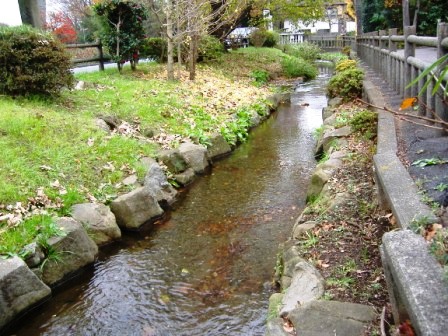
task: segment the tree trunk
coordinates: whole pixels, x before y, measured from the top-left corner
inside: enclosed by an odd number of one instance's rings
[[[410,21],[409,4],[409,0],[403,0],[402,2],[403,20],[403,32],[405,28],[406,27],[410,26]]]
[[[354,2],[356,17],[357,35],[361,35],[363,32],[362,26],[363,22],[363,9],[362,11],[363,5],[363,0],[354,0]]]
[[[167,4],[166,12],[167,36],[167,76],[168,80],[173,80],[175,79],[174,74],[174,54],[173,27],[172,8],[172,4],[171,0],[169,0]]]
[[[191,80],[195,80],[196,74],[196,66],[198,54],[199,35],[195,33],[194,33],[191,35],[190,50],[190,55],[189,59],[190,67],[189,65],[190,74],[189,79]]]

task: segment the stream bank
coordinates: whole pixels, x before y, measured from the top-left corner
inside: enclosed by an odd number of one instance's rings
[[[272,117],[253,131],[249,142],[238,147],[230,157],[216,163],[211,174],[197,179],[166,222],[160,222],[152,232],[143,233],[137,240],[124,237],[111,254],[104,255],[94,264],[94,271],[83,283],[74,284],[54,297],[51,304],[33,314],[21,328],[13,331],[18,335],[59,334],[74,330],[87,333],[99,330],[106,334],[134,332],[154,335],[191,334],[221,335],[227,333],[234,335],[258,335],[264,331],[271,276],[278,243],[284,240],[305,200],[305,187],[314,164],[312,149],[314,145],[313,130],[321,124],[321,110],[326,101],[322,88],[330,74],[324,73],[315,81],[304,84],[302,93],[293,96],[290,105],[282,105]]]

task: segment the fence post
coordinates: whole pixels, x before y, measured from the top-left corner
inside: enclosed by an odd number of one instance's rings
[[[448,108],[446,102],[448,99],[444,95],[443,89],[439,88],[438,93],[436,97],[435,106],[436,114],[444,120],[448,122]],[[448,23],[439,22],[437,29],[437,40],[438,44],[437,57],[440,58],[444,56],[448,53],[448,49],[442,46],[442,40],[448,37]],[[443,67],[448,65],[445,63],[444,65],[440,65],[437,70],[437,74],[441,74],[440,73]],[[445,83],[446,86],[448,83]]]
[[[411,88],[406,89],[406,85],[412,81],[412,67],[407,60],[409,56],[415,57],[415,45],[408,42],[408,37],[416,33],[416,26],[406,26],[404,30],[405,40],[404,61],[403,74],[403,92],[402,90],[403,97],[410,97],[411,93]]]
[[[97,40],[97,42],[98,46],[97,46],[99,54],[99,69],[100,71],[104,71],[104,58],[103,53],[102,44],[101,40]]]
[[[396,84],[395,77],[397,75],[395,67],[395,63],[391,53],[396,51],[397,47],[396,42],[392,41],[392,35],[397,35],[398,31],[397,27],[392,29],[389,29],[388,34],[389,32],[388,49],[388,70],[387,68],[388,76],[388,82],[395,88],[394,82]]]

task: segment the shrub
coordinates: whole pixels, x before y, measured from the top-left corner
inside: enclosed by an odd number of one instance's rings
[[[357,63],[355,60],[351,60],[347,59],[346,60],[342,60],[337,62],[336,67],[336,71],[339,72],[344,71],[348,69],[356,68],[357,67]]]
[[[279,34],[275,32],[271,31],[265,31],[266,40],[265,41],[263,45],[263,47],[265,47],[272,48],[276,46],[279,40]]]
[[[322,52],[322,50],[316,45],[308,42],[305,42],[294,45],[291,45],[291,46],[285,49],[285,53],[297,57],[299,57],[306,60],[315,60],[319,58]]]
[[[50,33],[45,33],[32,28],[28,26],[20,26],[18,27],[0,27],[0,92],[4,94],[13,95],[58,95],[64,87],[70,88],[73,84],[74,80],[70,68],[71,64],[69,55],[65,50],[62,44]]]
[[[300,58],[290,56],[286,56],[281,62],[283,70],[286,76],[291,78],[296,77],[303,77],[306,79],[311,79],[317,77],[318,71],[316,67],[310,63]]]
[[[359,132],[363,134],[367,139],[372,139],[376,136],[377,115],[375,112],[367,110],[362,110],[357,113],[350,119],[349,123],[351,127],[355,132]]]
[[[254,29],[256,30],[253,30],[249,37],[250,45],[252,45],[256,47],[262,47],[266,41],[267,39],[267,37],[266,30],[258,29]]]
[[[330,80],[327,87],[327,92],[330,98],[338,96],[342,98],[346,101],[353,98],[360,97],[362,92],[362,82],[364,78],[364,74],[363,71],[357,68],[350,68],[346,70],[336,73]]]
[[[344,60],[348,59],[348,56],[341,53],[332,53],[328,52],[320,55],[320,58],[323,60],[330,61],[336,63],[342,60]]]
[[[159,37],[146,38],[143,43],[141,49],[140,54],[142,57],[146,57],[151,58],[159,62],[163,62],[166,58],[167,42],[165,39]]]
[[[199,45],[199,60],[214,60],[218,59],[221,54],[225,51],[223,45],[218,38],[208,35],[201,37],[201,39]]]

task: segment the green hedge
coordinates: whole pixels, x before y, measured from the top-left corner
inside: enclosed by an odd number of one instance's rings
[[[17,27],[0,27],[0,93],[14,96],[21,95],[58,95],[63,88],[71,88],[75,80],[70,70],[70,56],[65,50],[63,46],[52,34],[42,32],[28,26],[21,26]]]

